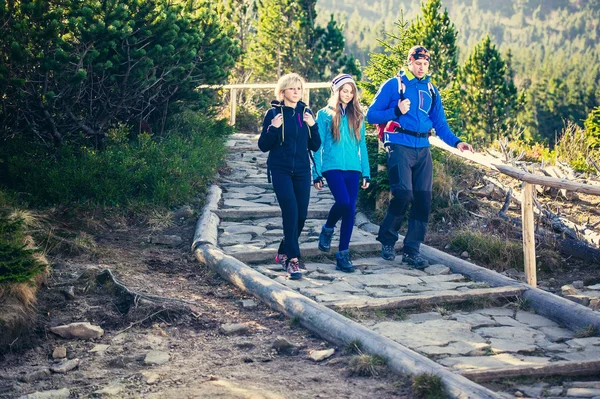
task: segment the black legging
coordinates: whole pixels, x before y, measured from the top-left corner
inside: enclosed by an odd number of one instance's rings
[[[272,183],[282,214],[284,237],[279,247],[278,253],[283,253],[287,255],[289,259],[300,257],[300,251],[298,239],[304,226],[307,216],[311,185],[311,177],[309,169],[303,173],[294,173],[273,169],[271,172]]]

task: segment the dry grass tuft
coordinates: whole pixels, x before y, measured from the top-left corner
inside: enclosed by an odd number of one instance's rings
[[[165,209],[153,209],[148,217],[148,224],[151,230],[156,231],[175,226],[174,214],[172,211]]]

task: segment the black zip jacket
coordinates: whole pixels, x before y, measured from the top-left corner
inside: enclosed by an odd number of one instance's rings
[[[269,151],[267,165],[271,170],[276,169],[283,170],[291,173],[304,172],[310,172],[310,166],[309,151],[317,151],[321,144],[321,140],[316,122],[311,128],[302,120],[305,110],[314,116],[308,107],[302,102],[298,102],[295,109],[287,106],[278,101],[272,101],[272,108],[268,110],[264,118],[262,131],[258,143],[259,149],[264,152]],[[270,124],[272,120],[278,113],[283,113],[283,123],[281,127],[276,128]]]

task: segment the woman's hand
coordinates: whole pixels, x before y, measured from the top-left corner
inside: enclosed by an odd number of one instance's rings
[[[322,190],[323,186],[323,178],[321,177],[319,177],[313,181],[313,185],[315,189],[320,190],[318,191]]]
[[[304,113],[303,118],[304,122],[308,124],[310,127],[314,126],[315,122],[315,120],[312,114],[307,110]]]
[[[362,183],[361,188],[363,189],[367,189],[369,187],[370,183],[370,178],[369,178],[366,177],[362,179]]]
[[[283,122],[283,115],[280,113],[279,113],[272,119],[271,124],[273,126],[276,128],[282,127],[281,126]]]

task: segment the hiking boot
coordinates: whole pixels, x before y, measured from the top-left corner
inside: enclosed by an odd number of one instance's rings
[[[414,267],[418,269],[425,269],[428,265],[429,267],[429,262],[418,253],[416,254],[410,254],[404,253],[402,258],[402,262]]]
[[[300,270],[299,263],[300,262],[296,259],[292,259],[294,260],[289,260],[287,263],[287,273],[289,274],[289,278],[292,280],[297,280],[302,278],[302,274]]]
[[[320,234],[319,235],[318,246],[319,250],[325,252],[329,252],[331,248],[331,244],[332,238],[334,232],[334,228],[328,228],[324,226],[323,226]]]
[[[392,261],[394,260],[396,255],[395,253],[395,249],[394,245],[382,245],[381,256],[384,260]]]
[[[345,251],[340,251],[336,253],[336,269],[347,273],[355,272],[355,268],[351,262],[349,250],[343,250]]]
[[[275,260],[275,262],[280,264],[285,272],[286,270],[287,272],[287,259],[288,259],[287,255],[283,254],[277,254]]]

